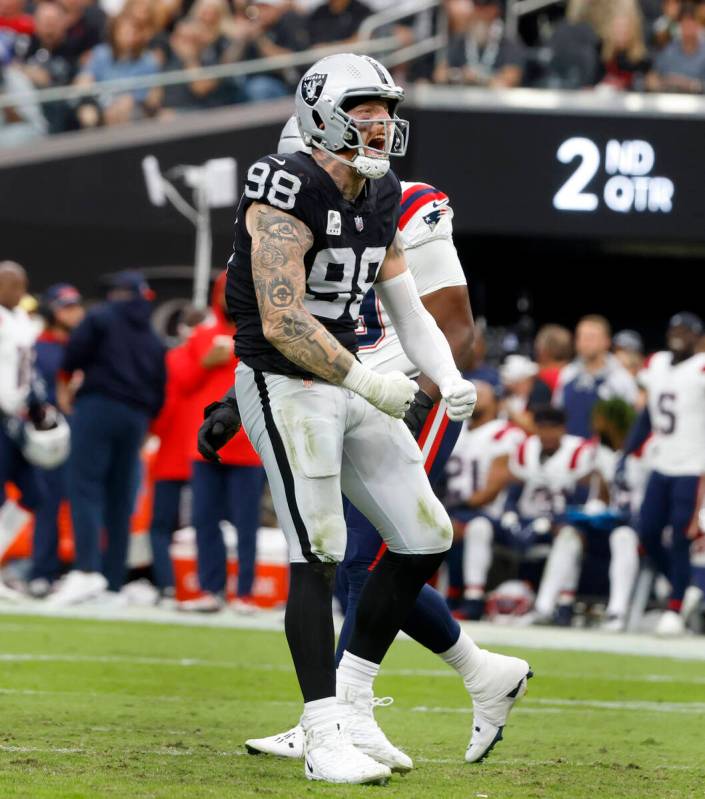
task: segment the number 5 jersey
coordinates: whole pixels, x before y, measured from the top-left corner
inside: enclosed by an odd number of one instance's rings
[[[699,475],[705,473],[705,353],[698,353],[676,364],[672,363],[672,353],[665,351],[654,353],[638,376],[639,384],[647,390],[649,414],[654,435],[649,458],[652,468],[662,474],[670,476]]]
[[[265,339],[263,333],[253,281],[251,258],[252,241],[245,223],[246,211],[253,202],[260,202],[298,218],[309,228],[313,236],[313,244],[304,257],[306,280],[305,306],[348,351],[357,352],[356,327],[363,298],[376,278],[387,249],[394,239],[400,214],[400,183],[392,171],[379,180],[367,180],[361,193],[354,203],[346,200],[328,173],[308,153],[297,153],[265,156],[248,169],[244,191],[237,209],[234,250],[228,264],[226,296],[228,308],[237,326],[236,353],[247,365],[256,370],[306,378],[313,376],[290,361]]]

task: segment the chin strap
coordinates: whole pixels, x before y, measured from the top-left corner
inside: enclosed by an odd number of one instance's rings
[[[318,141],[311,139],[311,146],[318,149],[335,160],[353,169],[361,176],[372,179],[379,179],[385,176],[389,170],[390,166],[390,159],[374,158],[367,156],[360,152],[364,148],[359,148],[358,153],[350,160],[343,158],[337,154],[325,148]]]

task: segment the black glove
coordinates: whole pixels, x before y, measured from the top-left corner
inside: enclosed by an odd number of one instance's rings
[[[411,404],[404,417],[404,422],[411,432],[415,439],[418,439],[427,417],[434,405],[433,400],[422,390],[417,391]]]
[[[241,427],[241,420],[236,400],[233,395],[228,394],[220,400],[209,404],[204,410],[204,421],[198,430],[198,450],[202,457],[209,461],[220,462],[218,451],[234,437]]]

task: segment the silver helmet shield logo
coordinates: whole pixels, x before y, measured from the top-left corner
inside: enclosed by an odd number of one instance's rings
[[[314,106],[319,98],[327,78],[327,74],[315,73],[305,77],[302,81],[301,86],[301,94],[305,103],[310,106]]]

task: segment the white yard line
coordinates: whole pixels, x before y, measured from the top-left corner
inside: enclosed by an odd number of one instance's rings
[[[705,661],[705,636],[688,636],[665,640],[649,634],[611,634],[595,630],[567,629],[543,627],[518,627],[480,622],[462,624],[468,634],[481,645],[486,646],[567,651],[600,652],[604,653]],[[67,608],[53,608],[44,602],[27,600],[20,603],[12,604],[0,602],[0,615],[20,615],[100,621],[123,621],[200,627],[283,631],[283,614],[281,610],[259,612],[250,616],[239,615],[229,610],[214,614],[194,614],[149,607],[112,608],[95,604],[88,604]]]

